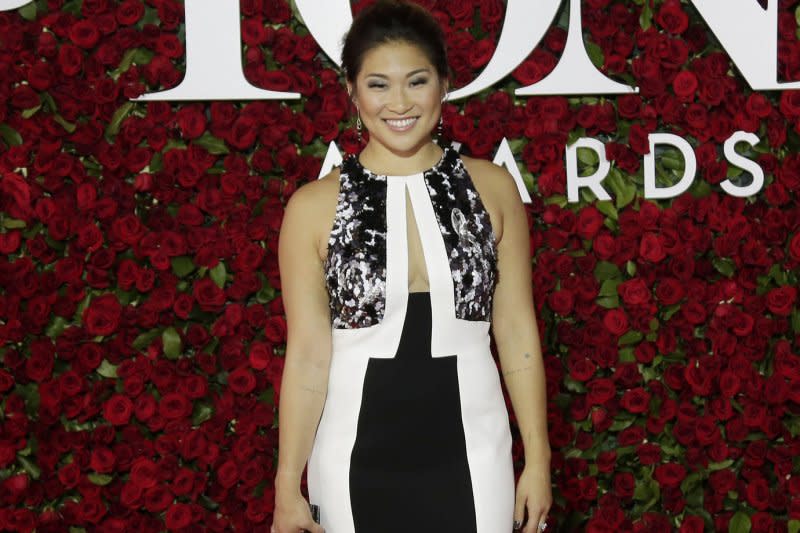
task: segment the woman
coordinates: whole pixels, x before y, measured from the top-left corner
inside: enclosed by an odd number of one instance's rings
[[[520,529],[527,513],[523,533],[544,529],[551,500],[544,372],[532,298],[528,227],[525,212],[509,172],[489,162],[460,155],[452,147],[441,148],[431,140],[447,93],[448,73],[443,35],[434,18],[418,5],[382,0],[361,12],[346,35],[342,56],[348,91],[369,140],[359,155],[346,157],[340,168],[296,191],[288,203],[280,235],[279,260],[288,333],[279,415],[280,435],[273,533],[353,533],[421,532],[496,533]],[[526,464],[515,491],[508,417],[489,343],[489,324],[494,332],[503,374],[522,434]],[[315,524],[299,484],[307,460],[309,503],[319,507],[321,525]]]

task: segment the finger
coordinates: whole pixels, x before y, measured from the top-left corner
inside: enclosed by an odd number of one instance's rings
[[[515,531],[521,530],[524,519],[525,510],[525,506],[526,500],[524,496],[518,494],[515,501],[514,516],[514,522],[513,526]]]
[[[314,522],[310,522],[304,526],[305,530],[306,530],[311,533],[324,533],[324,529],[321,525]]]
[[[523,533],[540,533],[538,526],[543,517],[542,512],[538,509],[534,509],[528,508],[528,519],[524,526]]]

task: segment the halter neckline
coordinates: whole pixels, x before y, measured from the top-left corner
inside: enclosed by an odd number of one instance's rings
[[[448,158],[453,149],[449,146],[444,146],[442,155],[439,160],[432,166],[426,169],[416,172],[408,174],[394,174],[378,173],[373,171],[366,167],[360,162],[358,154],[354,154],[352,157],[354,164],[365,173],[374,177],[405,178],[421,175],[425,175],[433,171],[440,169]]]

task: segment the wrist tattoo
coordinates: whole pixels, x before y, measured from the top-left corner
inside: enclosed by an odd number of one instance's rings
[[[529,364],[528,366],[506,371],[503,374],[503,376],[509,376],[513,374],[521,372],[529,369],[532,368]]]
[[[324,397],[326,394],[326,392],[309,386],[301,385],[300,389],[320,395]]]

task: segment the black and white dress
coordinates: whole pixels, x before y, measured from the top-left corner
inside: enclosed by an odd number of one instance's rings
[[[341,165],[338,202],[324,267],[331,311],[333,348],[327,396],[307,470],[310,503],[320,505],[321,523],[327,533],[375,533],[412,532],[505,533],[513,530],[514,483],[509,422],[496,365],[490,352],[489,329],[497,260],[495,238],[488,215],[456,149],[447,146],[440,161],[426,171],[410,175],[379,175],[363,167],[356,156],[348,156]],[[429,280],[429,292],[408,292],[407,197],[417,226]]]

